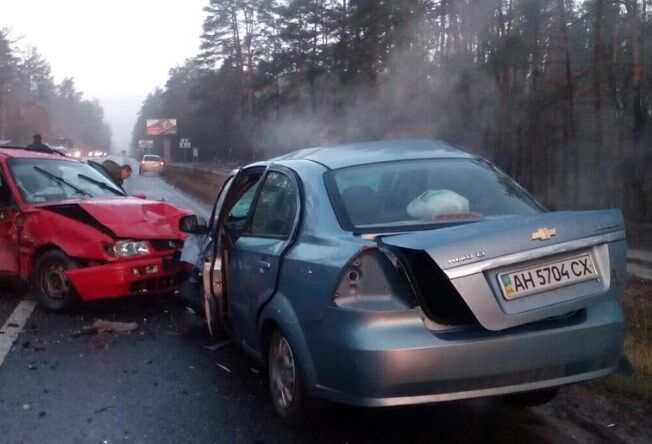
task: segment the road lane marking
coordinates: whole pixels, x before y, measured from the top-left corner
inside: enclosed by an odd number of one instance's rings
[[[0,334],[0,366],[2,365],[14,342],[22,331],[37,303],[34,299],[23,299],[18,304],[10,316],[0,330],[5,333]]]

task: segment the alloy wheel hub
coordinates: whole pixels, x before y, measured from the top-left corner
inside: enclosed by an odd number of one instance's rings
[[[296,371],[293,355],[289,344],[285,338],[281,338],[274,348],[272,362],[270,363],[271,367],[272,390],[275,402],[283,409],[287,409],[292,403],[295,397]]]

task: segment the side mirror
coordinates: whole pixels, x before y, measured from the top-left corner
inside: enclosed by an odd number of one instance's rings
[[[195,215],[190,215],[184,216],[179,220],[179,230],[186,233],[197,234],[204,234],[208,233],[208,225],[206,220],[202,218]]]

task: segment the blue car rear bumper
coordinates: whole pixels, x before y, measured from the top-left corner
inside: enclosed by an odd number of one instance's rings
[[[375,313],[344,310],[333,307],[321,322],[301,325],[309,356],[314,374],[307,377],[310,392],[316,396],[343,403],[364,406],[383,406],[413,404],[506,394],[558,386],[600,377],[616,371],[622,352],[624,336],[624,316],[617,301],[608,301],[564,318],[544,321],[499,332],[490,332],[480,328],[449,333],[434,333],[426,328],[417,311]]]

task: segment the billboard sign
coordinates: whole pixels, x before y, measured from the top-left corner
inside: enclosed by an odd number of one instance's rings
[[[152,140],[140,140],[139,139],[138,144],[139,149],[144,150],[153,149],[154,145],[154,141]]]
[[[146,124],[146,131],[147,135],[152,136],[172,136],[177,134],[177,119],[147,119]]]

